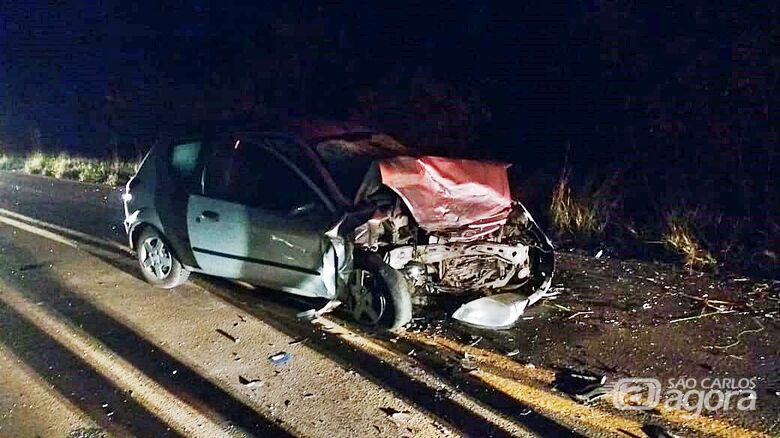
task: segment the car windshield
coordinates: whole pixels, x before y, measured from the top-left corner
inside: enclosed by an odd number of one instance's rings
[[[314,143],[314,149],[333,178],[346,197],[350,199],[354,198],[372,162],[377,159],[406,155],[416,155],[414,151],[398,142],[388,135],[376,133],[372,134],[366,134],[359,137],[344,137],[323,140]]]

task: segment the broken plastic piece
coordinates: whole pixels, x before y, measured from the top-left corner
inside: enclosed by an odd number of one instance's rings
[[[481,328],[496,329],[504,329],[512,327],[522,315],[529,303],[529,299],[521,295],[514,293],[504,293],[476,299],[461,306],[452,316],[455,319],[467,324]]]
[[[320,317],[324,314],[330,312],[340,305],[342,301],[336,300],[329,300],[320,310],[310,309],[299,313],[295,316],[299,319],[311,321]]]
[[[285,352],[281,352],[274,355],[269,358],[272,364],[279,366],[290,362],[292,358],[292,357],[289,353]]]
[[[262,381],[258,379],[249,379],[239,375],[239,382],[244,385],[251,388],[252,387],[257,386],[262,384]]]
[[[612,385],[605,385],[606,380],[606,376],[588,374],[568,369],[564,369],[557,372],[555,376],[555,380],[553,384],[556,389],[584,403],[589,403],[610,394],[613,390]]]

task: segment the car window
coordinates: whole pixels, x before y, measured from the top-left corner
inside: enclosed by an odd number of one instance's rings
[[[219,148],[207,165],[204,176],[204,189],[206,195],[249,206],[290,214],[294,209],[304,207],[322,207],[321,200],[308,184],[286,164],[265,148],[256,144],[238,141],[230,147]]]
[[[183,143],[175,144],[171,147],[169,160],[171,173],[173,177],[177,179],[190,189],[197,187],[198,179],[198,168],[199,158],[203,148],[203,143],[199,141],[192,141]]]

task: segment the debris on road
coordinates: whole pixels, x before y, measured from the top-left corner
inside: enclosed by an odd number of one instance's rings
[[[470,355],[467,352],[460,361],[460,366],[464,371],[469,372],[478,370],[478,364],[476,360]]]
[[[296,315],[297,318],[302,320],[311,321],[320,317],[324,314],[329,313],[343,303],[338,300],[334,299],[329,301],[321,308],[319,310],[315,309],[311,309],[301,312]]]
[[[650,438],[678,438],[678,435],[673,434],[669,432],[661,426],[649,424],[642,425],[642,431]]]
[[[583,403],[589,403],[598,399],[610,393],[612,388],[604,385],[606,381],[606,376],[581,373],[573,370],[564,369],[556,373],[553,385],[555,389],[564,393]]]
[[[399,411],[393,408],[388,407],[384,408],[379,408],[393,421],[398,423],[407,422],[411,418],[411,414],[407,411]]]
[[[248,379],[240,375],[239,376],[239,382],[243,385],[251,388],[252,387],[262,385],[262,381],[258,379]]]
[[[306,337],[302,337],[293,340],[288,343],[288,345],[295,345],[300,344],[305,342],[310,338]]]
[[[271,363],[277,366],[282,365],[288,363],[292,360],[292,356],[289,353],[285,352],[280,352],[268,358],[270,359]]]
[[[216,329],[215,331],[221,335],[225,337],[235,343],[237,343],[239,342],[239,338],[235,337],[227,332],[221,329]]]
[[[48,265],[51,268],[51,264],[46,263],[48,262],[44,262],[42,263],[38,263],[26,264],[19,267],[19,271],[22,272],[30,270],[36,270],[44,267]]]

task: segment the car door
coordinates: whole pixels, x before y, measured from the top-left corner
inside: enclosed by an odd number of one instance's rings
[[[293,167],[261,142],[255,143],[237,141],[229,147],[217,147],[215,153],[205,166],[202,183],[202,193],[190,195],[187,211],[187,223],[192,250],[201,269],[206,273],[272,287],[307,296],[329,296],[328,291],[321,277],[324,256],[330,248],[329,239],[324,235],[333,220],[333,212],[327,208],[328,203],[311,183],[295,172]]]
[[[150,178],[144,183],[152,185],[154,193],[154,210],[160,223],[155,223],[154,218],[150,218],[150,222],[160,227],[178,258],[184,265],[197,269],[197,263],[192,252],[188,236],[186,217],[189,196],[193,193],[199,193],[203,162],[208,153],[207,148],[208,142],[201,137],[194,137],[171,142],[169,146],[161,153],[157,165],[158,182],[154,178]]]

